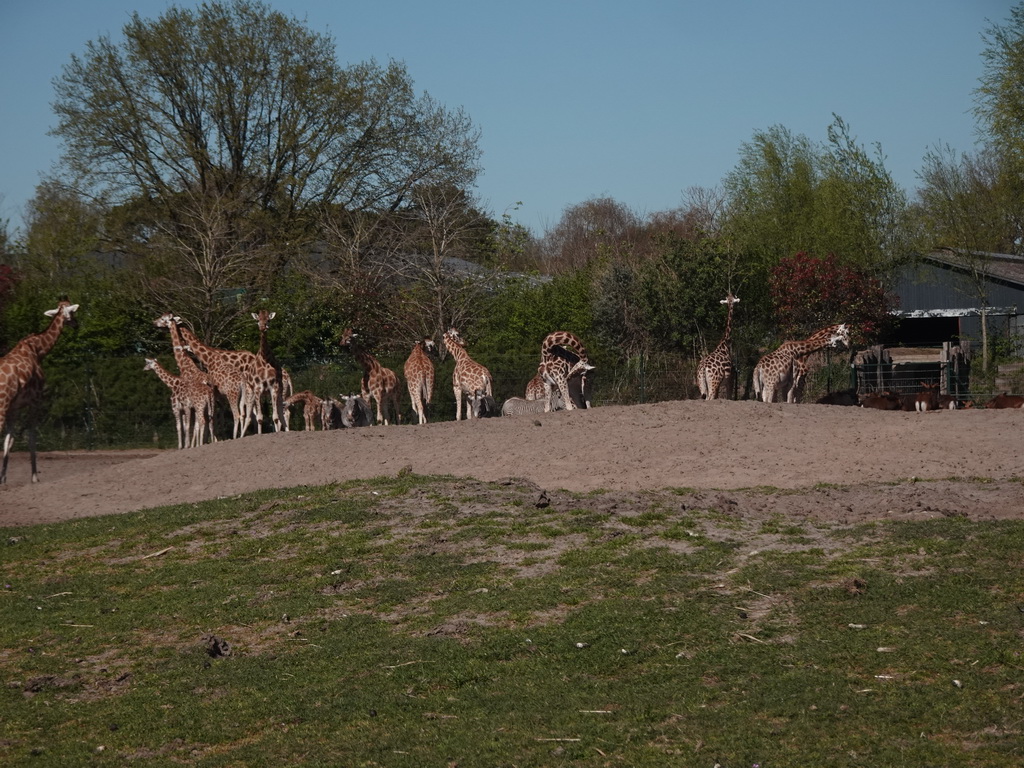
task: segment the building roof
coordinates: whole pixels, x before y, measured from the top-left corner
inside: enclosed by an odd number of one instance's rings
[[[924,256],[924,260],[965,272],[969,272],[976,267],[980,274],[990,279],[1002,281],[1024,289],[1024,257],[1014,255],[984,252],[967,252],[950,249],[939,249]]]

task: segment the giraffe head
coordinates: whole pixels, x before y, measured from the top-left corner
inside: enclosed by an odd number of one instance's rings
[[[419,343],[424,352],[431,355],[436,355],[437,351],[437,348],[435,343],[431,337],[424,337]]]
[[[461,347],[466,347],[465,342],[455,327],[451,327],[444,335],[444,339]]]
[[[358,337],[352,328],[345,328],[339,340],[339,345],[343,347],[349,347],[354,339]]]
[[[145,364],[143,370],[155,370],[158,364],[157,359],[145,358]]]
[[[850,341],[850,334],[849,327],[846,323],[837,325],[832,327],[832,332],[829,338],[829,347],[837,347],[841,345],[848,346]]]
[[[252,318],[256,320],[260,331],[265,332],[271,320],[276,316],[276,312],[269,312],[266,310],[261,310],[257,313],[251,313]]]
[[[166,312],[154,320],[153,322],[156,327],[169,328],[180,319],[175,316],[173,312]]]
[[[740,298],[735,296],[730,292],[725,299],[721,300],[720,303],[725,304],[731,309],[733,305],[740,302]]]
[[[65,300],[61,300],[58,304],[57,308],[45,311],[44,315],[48,317],[53,318],[59,314],[62,318],[64,325],[68,327],[77,327],[77,321],[75,317],[75,312],[79,309],[79,304],[71,304]]]

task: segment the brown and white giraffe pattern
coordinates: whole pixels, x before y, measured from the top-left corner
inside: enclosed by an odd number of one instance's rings
[[[271,410],[275,431],[289,430],[285,401],[292,393],[291,379],[287,372],[280,366],[269,345],[267,334],[269,323],[277,314],[264,309],[252,314],[252,318],[257,322],[260,338],[260,347],[257,357],[256,377],[258,388],[249,403],[250,412],[256,415],[259,432],[262,432],[262,394],[269,392],[271,401]]]
[[[376,402],[377,416],[377,424],[389,425],[388,414],[393,416],[397,425],[399,416],[399,407],[398,378],[395,372],[381,365],[375,357],[362,349],[357,340],[357,334],[350,328],[346,328],[341,336],[340,345],[349,349],[364,372],[361,382],[361,393],[363,398]]]
[[[435,344],[431,338],[427,337],[416,342],[403,368],[413,409],[419,420],[419,424],[427,423],[426,407],[431,403],[435,380],[435,371],[433,363],[429,355],[435,353]]]
[[[207,404],[198,399],[206,396],[206,391],[198,391],[183,377],[174,374],[162,367],[156,359],[146,357],[144,370],[152,370],[171,391],[170,400],[178,438],[178,450],[200,446],[207,424],[208,413]],[[209,395],[212,400],[212,388]]]
[[[40,333],[27,336],[16,344],[0,361],[0,433],[3,437],[3,458],[0,470],[0,484],[6,483],[9,455],[14,442],[14,423],[16,412],[25,411],[27,415],[32,483],[38,482],[36,447],[37,431],[43,392],[44,378],[41,361],[51,351],[65,326],[74,324],[74,314],[80,305],[61,300],[56,309],[45,311],[45,315],[52,318],[47,329]]]
[[[308,431],[315,430],[317,417],[321,419],[321,423],[324,429],[330,428],[324,422],[323,412],[324,408],[324,400],[308,390],[304,390],[291,395],[284,400],[285,407],[289,407],[297,405],[302,405],[305,428]]]
[[[576,407],[570,395],[568,382],[573,376],[584,375],[595,367],[589,363],[588,354],[579,337],[568,331],[560,330],[548,334],[543,341],[541,347],[541,361],[537,372],[544,384],[545,412],[551,411],[553,407],[552,396],[553,391],[557,390],[567,410],[574,410]]]
[[[741,300],[730,293],[720,302],[727,305],[727,314],[725,330],[722,339],[713,351],[699,361],[696,376],[696,383],[703,399],[717,399],[720,395],[729,398],[734,390],[736,379],[736,371],[732,360],[731,337],[731,328],[734,305]]]
[[[443,343],[455,361],[453,376],[453,390],[456,403],[456,421],[461,420],[464,399],[466,403],[467,419],[473,419],[473,412],[470,401],[477,391],[486,396],[493,396],[492,385],[493,379],[488,369],[471,358],[465,348],[465,343],[456,328],[452,327],[443,335]]]
[[[257,362],[256,355],[248,351],[219,349],[205,344],[185,325],[179,322],[178,327],[185,344],[205,368],[215,389],[226,397],[233,416],[233,436],[237,439],[246,433],[250,420],[250,392],[258,391]]]
[[[806,375],[806,357],[821,350],[849,343],[849,327],[845,324],[836,324],[819,330],[806,339],[797,341],[786,341],[777,349],[761,358],[753,372],[753,385],[755,396],[764,402],[774,402],[780,398],[785,398],[787,402],[796,402],[799,394],[798,389],[802,382],[796,381],[797,376]]]
[[[191,448],[203,444],[208,430],[211,443],[217,441],[214,428],[215,391],[209,375],[198,367],[192,357],[188,354],[178,326],[179,319],[172,313],[166,313],[154,320],[154,325],[168,329],[179,374],[187,389],[188,408],[194,416],[194,421],[190,415],[191,432],[185,432],[191,437],[186,442]]]

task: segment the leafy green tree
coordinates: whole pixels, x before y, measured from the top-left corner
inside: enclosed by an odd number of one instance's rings
[[[803,251],[820,255],[834,253],[841,262],[880,276],[890,273],[911,253],[913,243],[905,193],[893,182],[877,145],[873,154],[855,142],[844,121],[837,115],[828,130],[828,142],[821,146],[780,126],[759,132],[741,148],[739,165],[723,181],[728,203],[724,232],[736,249],[754,262],[765,276],[783,257]]]
[[[208,338],[227,336],[233,319],[245,312],[245,302],[224,302],[225,297],[241,288],[257,287],[259,293],[278,278],[293,254],[313,240],[315,213],[331,205],[349,211],[395,211],[420,183],[470,187],[478,171],[478,132],[461,110],[449,111],[426,94],[418,95],[404,66],[393,62],[384,67],[372,62],[343,67],[336,62],[333,41],[255,0],[205,3],[193,10],[172,6],[153,22],[134,14],[119,42],[105,36],[89,43],[83,55],[73,57],[55,83],[58,123],[53,132],[65,145],[64,162],[68,173],[95,192],[133,209],[124,246],[162,255],[152,287],[154,299],[188,313]]]
[[[985,140],[999,159],[999,181],[998,188],[1007,227],[1007,240],[1014,248],[1005,248],[1006,252],[1024,254],[1024,4],[1019,3],[1011,8],[1009,17],[1003,24],[993,24],[984,35],[986,46],[983,52],[984,70],[975,94],[977,103],[974,112]]]

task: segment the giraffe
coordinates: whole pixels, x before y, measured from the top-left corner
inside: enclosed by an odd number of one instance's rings
[[[197,379],[189,380],[182,376],[177,376],[164,369],[156,359],[145,358],[144,370],[153,370],[160,379],[171,391],[171,406],[174,416],[178,439],[178,450],[201,446],[207,423],[207,412],[212,416],[213,390],[205,382]],[[195,421],[193,426],[193,412]]]
[[[428,355],[435,353],[436,347],[434,341],[426,336],[423,340],[417,341],[404,365],[404,372],[413,409],[419,419],[420,424],[427,424],[426,407],[430,405],[434,386],[435,372],[433,363]]]
[[[52,318],[47,329],[40,333],[30,335],[21,340],[4,356],[0,358],[0,433],[3,437],[3,458],[0,470],[0,485],[5,484],[9,457],[14,441],[13,429],[15,413],[19,410],[25,410],[27,415],[32,483],[39,482],[37,467],[36,444],[44,381],[41,359],[53,348],[65,325],[74,327],[76,323],[74,315],[80,305],[61,300],[56,309],[45,311],[45,315]]]
[[[208,428],[211,443],[217,442],[214,426],[215,390],[209,375],[198,367],[192,357],[188,356],[178,325],[179,318],[169,311],[154,320],[154,325],[169,329],[175,359],[179,372],[179,376],[188,384],[190,391],[191,408],[195,411],[195,431],[192,435],[192,447],[203,444]]]
[[[306,431],[315,430],[315,426],[316,418],[319,416],[324,429],[328,429],[325,423],[325,419],[323,413],[325,401],[308,390],[295,393],[284,400],[285,407],[302,404],[305,427]]]
[[[568,331],[555,331],[547,335],[541,345],[541,362],[538,368],[538,374],[543,381],[546,402],[545,412],[552,410],[552,395],[554,388],[558,391],[567,410],[573,410],[577,408],[569,392],[569,380],[576,375],[584,375],[595,368],[589,362],[587,352],[578,336]]]
[[[251,407],[258,411],[257,418],[260,433],[262,430],[262,407],[261,402],[263,392],[269,391],[271,396],[271,412],[276,431],[289,431],[288,416],[284,400],[292,394],[292,386],[290,376],[277,361],[267,339],[267,329],[270,321],[276,316],[276,312],[269,312],[265,309],[251,315],[258,325],[260,337],[260,349],[257,355],[258,362],[257,375],[260,381],[260,387],[257,394],[251,399]]]
[[[849,343],[849,327],[845,324],[836,324],[819,330],[806,339],[798,341],[786,341],[777,349],[761,358],[754,370],[753,385],[755,396],[765,402],[773,402],[779,397],[785,397],[787,402],[797,402],[799,395],[798,387],[803,383],[796,378],[805,375],[807,369],[805,359],[813,353],[827,348]]]
[[[364,373],[361,382],[361,396],[368,401],[376,400],[377,423],[389,424],[388,418],[389,412],[394,416],[396,425],[399,420],[399,411],[398,378],[394,371],[381,365],[375,357],[364,350],[355,341],[357,334],[350,328],[346,328],[341,336],[340,345],[349,349],[352,354],[363,369]]]
[[[208,346],[199,340],[193,332],[176,317],[175,322],[185,344],[204,366],[215,389],[227,398],[232,414],[233,420],[233,438],[240,438],[246,433],[249,423],[250,392],[257,391],[257,360],[254,354],[246,351],[221,349]],[[262,420],[262,414],[257,415]]]
[[[542,374],[538,372],[527,384],[525,392],[525,400],[539,400],[545,398],[544,382]]]
[[[727,305],[727,316],[725,329],[722,339],[713,351],[702,358],[697,368],[696,381],[703,399],[717,399],[724,390],[726,399],[731,397],[736,383],[736,372],[732,361],[731,338],[731,327],[734,305],[741,300],[730,292],[720,303]]]
[[[470,399],[478,389],[483,395],[492,396],[492,376],[486,367],[472,360],[465,348],[465,342],[453,326],[443,335],[443,343],[456,362],[453,374],[453,389],[456,402],[456,421],[461,420],[462,416],[463,398],[466,398],[467,419],[472,419],[474,415],[470,403]]]

